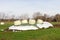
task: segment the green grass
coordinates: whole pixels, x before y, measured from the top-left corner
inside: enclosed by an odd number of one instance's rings
[[[0,25],[0,29],[5,29],[14,24],[12,23],[14,22],[5,22],[5,24],[4,25]]]
[[[60,40],[60,28],[51,28],[47,29],[41,29],[33,31],[28,31],[16,32],[0,32],[0,39],[3,40],[1,39],[6,40]]]
[[[51,22],[53,25],[60,24],[60,22]]]
[[[0,30],[0,40],[60,40],[60,28],[50,28],[48,29],[40,29],[33,31],[35,30],[27,31],[15,32],[1,32]],[[0,25],[0,29],[4,29],[9,27],[10,26],[14,24],[11,22],[8,23],[5,23],[5,25]],[[59,23],[53,22],[51,23],[54,25]]]

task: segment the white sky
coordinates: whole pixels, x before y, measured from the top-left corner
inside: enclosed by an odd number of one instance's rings
[[[28,14],[31,16],[32,14],[36,12],[40,12],[44,14],[45,13],[49,14],[50,15],[55,15],[56,13],[60,13],[60,0],[0,0],[0,12],[3,12],[16,15],[19,15],[27,13]]]

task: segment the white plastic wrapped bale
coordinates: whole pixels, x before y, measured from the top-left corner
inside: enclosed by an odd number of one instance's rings
[[[37,24],[39,24],[43,23],[43,20],[39,19],[37,20]]]
[[[10,25],[9,30],[37,30],[38,28],[34,26],[11,26]]]
[[[22,24],[27,24],[28,22],[28,20],[22,20]]]
[[[2,22],[0,24],[3,25],[6,23]]]
[[[21,25],[21,21],[19,20],[15,21],[14,20],[14,25]]]
[[[37,27],[42,29],[43,27],[43,25],[41,24],[37,24],[36,23]]]
[[[53,27],[53,25],[51,23],[47,22],[43,22],[43,24],[37,24],[37,27],[42,28],[46,28]]]
[[[37,22],[33,19],[29,19],[29,24],[35,24]]]
[[[47,22],[43,22],[44,25],[51,27],[53,27],[53,25],[51,23]]]

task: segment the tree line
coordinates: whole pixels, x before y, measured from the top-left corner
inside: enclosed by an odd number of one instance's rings
[[[42,19],[43,21],[54,22],[60,22],[60,14],[58,12],[56,15],[52,16],[50,16],[46,14],[42,15],[42,13],[38,12],[37,12],[32,15],[32,19],[38,20],[36,19]],[[27,14],[21,14],[21,15],[16,17],[15,15],[11,15],[3,13],[0,13],[0,21],[12,21],[25,19],[30,19],[29,15]]]

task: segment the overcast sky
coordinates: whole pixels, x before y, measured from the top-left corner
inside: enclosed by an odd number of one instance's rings
[[[40,12],[44,14],[45,13],[52,15],[55,15],[56,13],[60,13],[60,0],[0,0],[0,12],[5,12],[6,13],[13,14],[17,15],[26,14],[26,13],[31,15],[36,12]]]

